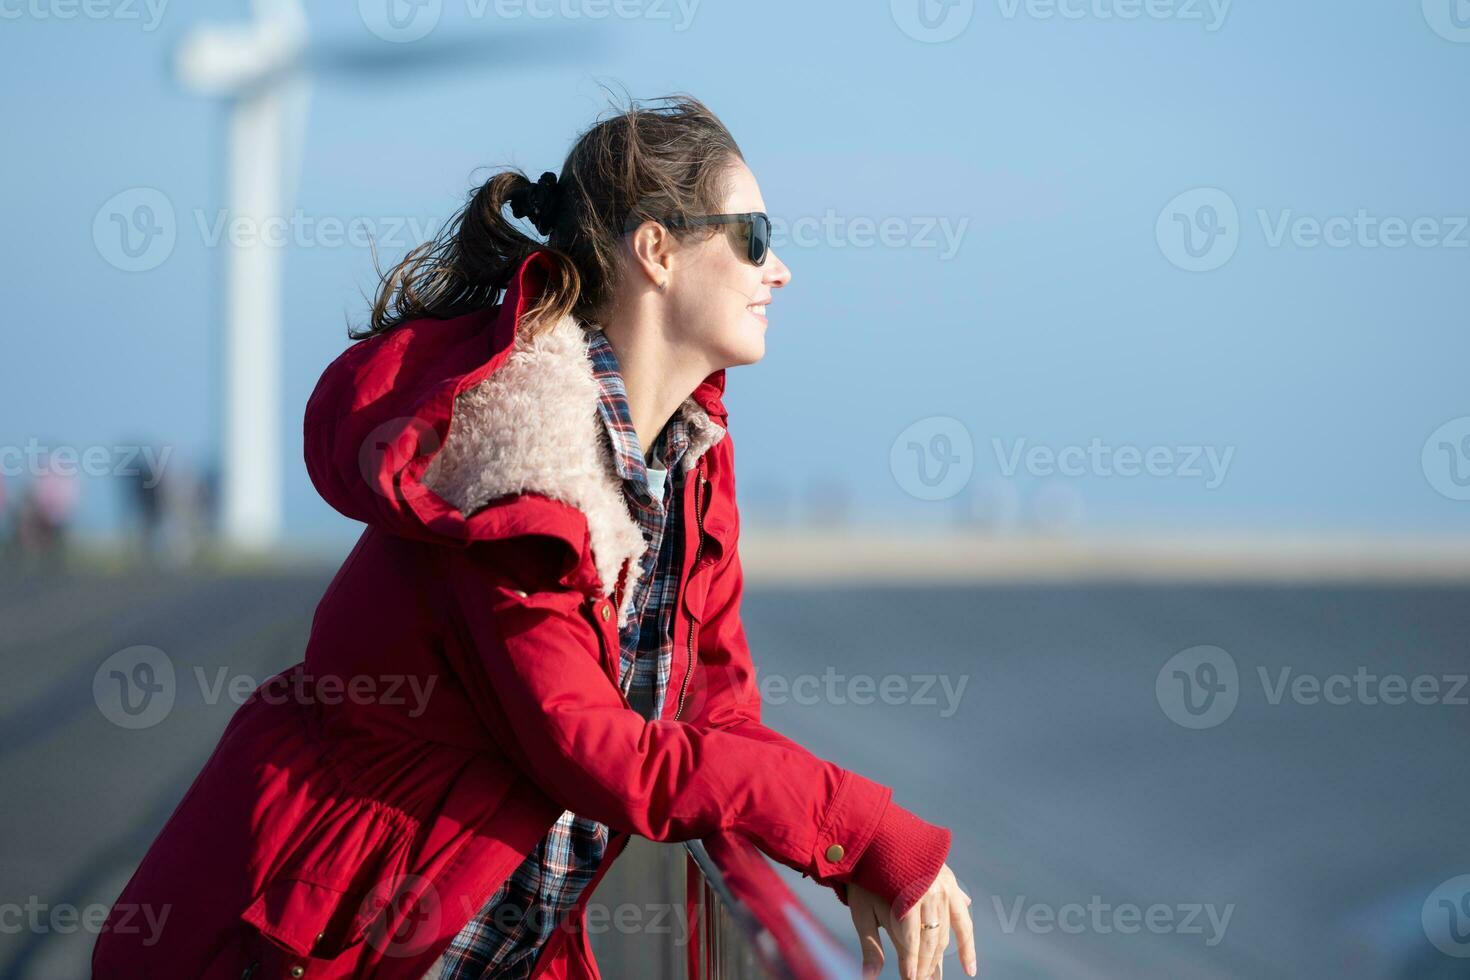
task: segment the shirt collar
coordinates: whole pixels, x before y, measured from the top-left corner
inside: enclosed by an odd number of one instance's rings
[[[613,448],[613,461],[619,477],[630,487],[641,502],[651,502],[648,476],[641,445],[632,423],[626,390],[615,352],[603,331],[594,327],[588,327],[588,348],[599,389],[599,412]],[[668,421],[651,448],[672,475],[691,442],[690,421],[688,417],[689,401],[685,401]]]

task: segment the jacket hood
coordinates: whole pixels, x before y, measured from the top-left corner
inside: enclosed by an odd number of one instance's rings
[[[624,597],[630,600],[646,542],[628,509],[598,408],[599,392],[583,326],[569,315],[532,339],[518,325],[543,286],[550,259],[538,250],[521,263],[500,304],[451,319],[420,319],[351,345],[326,368],[306,405],[303,448],[308,472],[320,496],[345,516],[405,537],[458,546],[522,534],[542,534],[563,540],[572,548],[563,573],[577,567],[589,547],[598,582],[592,584],[607,596],[626,577]],[[724,369],[711,373],[678,409],[690,421],[692,442],[680,465],[687,471],[725,434]]]

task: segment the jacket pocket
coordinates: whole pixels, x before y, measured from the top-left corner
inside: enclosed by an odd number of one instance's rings
[[[369,891],[354,895],[351,890],[299,877],[283,877],[271,881],[240,917],[263,935],[298,956],[333,959],[360,943],[366,937],[368,918],[361,913],[371,906]]]
[[[715,575],[715,567],[723,560],[728,547],[727,538],[728,530],[724,525],[711,522],[704,525],[699,552],[699,559],[692,568],[683,588],[683,603],[685,611],[696,623],[704,621],[707,596]]]
[[[262,935],[297,956],[332,959],[361,943],[384,904],[374,898],[405,876],[418,827],[415,819],[396,807],[379,802],[386,789],[382,773],[360,771],[350,776],[333,762],[346,748],[328,746],[312,713],[297,710],[298,726],[267,752],[277,776],[265,782],[252,800],[253,813],[252,898],[239,917]],[[386,750],[368,758],[372,766],[407,768],[410,760]]]

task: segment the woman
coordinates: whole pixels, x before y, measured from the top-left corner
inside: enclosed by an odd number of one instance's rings
[[[936,976],[953,927],[968,974],[974,973],[968,901],[945,862],[951,835],[890,801],[891,789],[821,759],[761,724],[755,676],[738,611],[742,588],[732,450],[722,398],[726,369],[763,355],[766,306],[791,273],[772,251],[759,188],[725,126],[699,101],[678,97],[603,119],[578,139],[559,176],[501,172],[488,180],[442,233],[385,276],[368,331],[324,372],[305,410],[306,468],[325,500],[368,527],[319,603],[304,661],[263,684],[242,707],[115,905],[93,954],[96,978],[348,977],[421,978],[598,977],[581,921],[592,886],[632,833],[671,842],[737,829],[774,859],[831,886],[850,907],[868,965],[881,964],[880,926],[891,934],[906,978]],[[125,926],[131,911],[167,912],[161,939],[147,944]],[[536,242],[506,219],[505,207],[548,239]]]

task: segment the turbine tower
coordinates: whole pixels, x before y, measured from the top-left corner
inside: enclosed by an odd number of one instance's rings
[[[176,63],[183,84],[197,92],[229,98],[227,194],[230,220],[255,230],[255,235],[225,236],[225,338],[223,346],[223,383],[221,505],[222,535],[227,543],[243,549],[264,549],[279,541],[282,506],[282,455],[281,448],[282,250],[259,233],[269,218],[285,216],[298,174],[308,91],[300,66],[307,35],[305,15],[298,0],[253,0],[254,21],[246,25],[201,28],[185,39]]]

